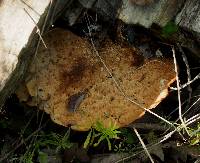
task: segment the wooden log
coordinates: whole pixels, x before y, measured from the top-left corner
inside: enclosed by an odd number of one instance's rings
[[[184,6],[181,11],[177,16],[176,18],[176,22],[179,26],[184,28],[190,31],[192,31],[196,33],[200,36],[200,1],[198,0],[186,0]]]
[[[18,84],[22,79],[26,71],[29,64],[34,56],[39,38],[38,32],[44,30],[44,26],[45,24],[47,29],[52,21],[46,21],[49,20],[53,20],[52,18],[55,14],[59,15],[59,9],[60,11],[62,6],[59,5],[59,3],[66,4],[67,1],[60,0],[55,2],[51,4],[51,0],[45,0],[41,1],[35,0],[26,0],[28,1],[18,0],[13,1],[7,0],[2,0],[0,3],[0,65],[0,109],[5,101],[5,99],[13,93],[18,86]],[[54,15],[47,13],[53,13],[55,10]],[[48,18],[46,17],[48,14]]]
[[[168,22],[174,18],[184,3],[184,0],[141,0],[124,0],[123,3],[122,8],[120,12],[119,17],[122,21],[128,24],[139,24],[147,28],[148,28],[154,23],[159,25],[162,26],[166,25],[167,23]]]

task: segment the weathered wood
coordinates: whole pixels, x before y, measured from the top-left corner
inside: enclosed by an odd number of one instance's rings
[[[91,9],[95,11],[100,15],[102,16],[104,20],[116,19],[117,17],[117,12],[120,7],[122,3],[122,1],[120,0],[114,0],[110,1],[106,0],[80,0],[76,1],[72,1],[74,2],[73,4],[70,0],[70,3],[66,9],[65,13],[63,14],[63,18],[67,21],[69,25],[72,25],[76,23],[76,22],[84,11],[86,9]]]
[[[56,5],[63,0],[53,2],[55,3],[51,4],[51,0],[45,0],[41,1],[35,0],[26,0],[28,1],[18,0],[13,1],[7,0],[2,0],[0,4],[0,107],[2,106],[5,100],[18,86],[18,84],[23,77],[24,73],[25,73],[28,66],[34,55],[39,37],[38,34],[38,29],[36,28],[36,24],[39,29],[43,29],[43,24],[46,24],[46,27],[50,26],[51,21],[46,21],[46,16],[49,10],[54,10],[57,12],[49,12],[59,15],[58,11],[61,9],[61,5]],[[53,14],[49,14],[48,20],[52,19]]]
[[[176,24],[190,32],[196,32],[200,37],[200,1],[198,0],[144,0],[124,0],[123,3],[121,11],[119,13],[119,18],[123,21],[128,24],[139,24],[145,27],[149,28],[154,23],[161,26],[162,27],[166,25],[169,21],[176,20]]]
[[[139,3],[139,0],[124,0],[123,3],[122,8],[119,15],[119,18],[123,21],[128,24],[139,24],[143,26],[148,28],[154,23],[159,25],[162,26],[166,25],[166,23],[174,18],[180,9],[184,2],[184,0],[156,0],[146,1],[146,3]]]
[[[190,31],[193,31],[199,34],[200,36],[200,1],[198,0],[187,0],[185,3],[185,4],[181,11],[177,16],[176,19],[176,23],[181,27],[185,28]]]
[[[138,24],[148,28],[154,23],[161,26],[161,27],[165,26],[168,22],[176,19],[176,23],[181,27],[185,28],[189,31],[194,31],[200,34],[200,1],[198,0],[122,0],[124,1],[114,0],[110,1],[106,0],[79,0],[71,4],[70,7],[66,11],[64,15],[65,19],[69,20],[69,25],[73,25],[79,17],[84,8],[95,10],[98,14],[102,14],[104,18],[109,17],[115,19],[120,18],[125,24]],[[118,9],[118,14],[114,15],[112,14]]]
[[[69,19],[73,19],[74,20],[69,22],[71,26],[76,20],[84,8],[95,10],[98,13],[102,14],[111,18],[118,18],[128,24],[139,24],[148,28],[154,23],[159,24],[157,25],[163,26],[169,21],[173,19],[179,11],[184,4],[184,0],[147,0],[143,1],[139,0],[125,0],[121,1],[117,0],[110,1],[104,0],[79,0],[79,1],[72,3],[70,9],[70,13],[69,10],[66,11],[65,18]],[[118,11],[118,15],[113,15],[117,9]],[[73,14],[73,18],[70,16]]]

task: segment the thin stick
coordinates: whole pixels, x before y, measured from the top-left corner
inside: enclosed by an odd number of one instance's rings
[[[157,145],[162,143],[163,142],[167,140],[176,132],[177,132],[178,128],[178,126],[176,129],[163,136],[161,139],[160,137],[157,143],[150,144],[146,146],[148,146],[147,149],[150,149]],[[118,163],[129,159],[143,152],[144,150],[143,148],[143,150],[128,156],[121,159],[115,162],[116,163]],[[200,118],[200,113],[197,118],[196,116],[192,118],[194,120],[187,122],[186,121],[186,126],[187,126],[199,120]],[[179,128],[179,130],[183,127],[180,125]]]
[[[24,0],[20,0],[20,1],[33,11],[39,16],[41,16],[41,14],[34,9],[31,5],[27,4]]]
[[[44,114],[44,112],[42,112],[42,114],[39,124],[38,128],[41,128]],[[38,134],[37,132],[35,136],[32,140],[32,141],[34,145],[37,140]]]
[[[133,128],[133,129],[141,144],[145,152],[149,158],[152,163],[154,163],[154,161],[146,147],[146,146],[143,141],[141,137],[136,128]]]
[[[174,110],[170,112],[170,113],[166,118],[166,119],[170,119],[170,118],[172,115],[173,114],[179,109],[179,106],[177,107],[174,109],[172,109]],[[187,101],[186,99],[184,102],[183,101],[181,105],[183,106]],[[176,120],[175,122],[177,122]]]
[[[200,118],[200,114],[193,116],[190,121],[187,122],[187,126],[199,120]]]
[[[199,114],[193,116],[189,118],[186,122],[187,123],[192,120],[198,118],[196,117],[200,116],[200,112]]]
[[[181,115],[185,116],[184,115],[188,113],[186,112],[189,112],[192,108],[194,106],[200,101],[200,96],[186,111]],[[170,118],[168,117],[180,108],[178,107],[174,109],[167,117],[168,118]],[[176,118],[174,125],[177,121],[178,123],[179,118],[177,120]],[[183,104],[181,105],[183,105],[187,102],[185,101],[181,103]],[[194,96],[191,98],[197,97],[199,96]],[[188,120],[189,120],[189,119],[188,118]],[[186,121],[187,123],[187,120]]]
[[[183,116],[189,112],[193,106],[197,104],[200,100],[200,98],[199,98],[186,110],[183,114]]]
[[[182,48],[179,43],[177,45],[179,49],[182,54],[182,57],[186,67],[187,73],[187,82],[190,82],[191,80],[191,76],[189,64],[186,56]],[[192,88],[189,84],[188,87],[189,88],[187,88],[189,93],[188,102],[189,105],[192,95]],[[187,107],[188,109],[188,106]]]
[[[37,60],[37,56],[38,50],[40,45],[40,41],[42,41],[43,44],[46,49],[47,47],[41,35],[42,35],[45,29],[49,15],[52,8],[52,0],[50,0],[49,7],[48,6],[48,11],[45,17],[44,23],[43,23],[41,31],[40,31],[39,27],[38,27],[36,22],[35,21],[31,16],[26,10],[25,8],[24,10],[28,15],[34,23],[36,26],[38,32],[37,32],[40,38],[37,43],[36,49],[34,55],[34,59],[32,60]],[[38,105],[38,88],[36,85],[37,98],[36,101]],[[36,61],[35,68],[36,73],[37,71],[37,67],[38,67],[37,63],[39,62]],[[37,80],[37,76],[36,74],[35,80]]]
[[[195,106],[200,100],[200,95],[195,95],[197,96],[192,96],[192,98],[196,98],[199,97],[186,111],[181,115],[185,116],[183,115],[187,114],[187,112],[189,112],[193,106]],[[172,114],[177,111],[179,107],[176,108],[168,115],[166,119],[169,119]],[[186,99],[183,103],[182,101],[182,106],[186,103]],[[177,119],[175,122],[176,122],[179,120]]]
[[[196,104],[197,104],[197,103],[200,99],[200,97],[193,105],[188,108],[188,110],[187,110],[182,114],[183,116],[190,110],[191,110],[192,107]],[[186,120],[186,123],[192,119],[190,118]],[[178,122],[179,118],[175,120],[174,125],[177,121]],[[165,133],[169,131],[170,129],[169,127],[165,132]],[[197,116],[196,114],[195,116]],[[176,109],[177,111],[177,108]]]
[[[194,67],[189,69],[195,70],[196,69],[200,69],[200,67]]]
[[[196,78],[194,78],[188,82],[184,84],[181,86],[180,85],[180,89],[181,89],[185,88],[191,84],[195,81],[199,79],[200,79],[200,72],[199,74],[194,77]],[[170,87],[170,89],[175,90],[176,90],[178,89],[174,87]]]
[[[45,47],[46,49],[47,47],[41,35],[40,29],[39,28],[36,22],[33,18],[24,7],[24,10],[34,23],[37,29],[36,33],[38,34],[42,42]]]
[[[179,118],[182,124],[188,135],[189,135],[189,133],[187,129],[186,125],[182,117],[182,111],[181,96],[180,87],[179,82],[178,71],[177,62],[176,58],[175,51],[174,47],[172,47],[172,51],[174,60],[175,71],[176,75],[177,87],[178,96],[179,110]]]
[[[182,124],[176,128],[176,129],[165,135],[161,141],[159,142],[162,142],[166,140],[172,136],[175,132],[182,129],[183,127],[184,129],[186,125],[186,127],[195,122],[199,120],[200,118],[200,114],[198,114],[192,117],[188,120],[186,122],[184,127],[183,124]]]
[[[39,27],[38,27],[36,22],[35,21],[24,7],[24,10],[34,23],[35,24],[37,29],[39,32],[38,34],[40,38],[38,41],[36,49],[34,56],[35,58],[37,54],[37,53],[40,43],[41,39],[43,43],[43,44],[45,47],[46,49],[47,47],[41,35],[43,34],[45,28],[49,15],[52,5],[52,0],[50,2],[49,8],[44,21],[41,32],[40,31]],[[32,138],[32,136],[41,130],[45,125],[46,125],[47,121],[44,126],[43,124],[43,127],[40,127],[26,138],[24,141],[22,139],[21,141],[13,150],[9,152],[6,155],[5,154],[3,158],[0,158],[0,162],[1,162],[7,158],[10,154],[16,150],[22,145],[23,145],[25,140],[25,142]]]
[[[46,49],[47,47],[41,35],[42,35],[45,29],[47,22],[47,21],[49,17],[50,12],[52,9],[52,0],[50,0],[50,1],[47,14],[46,14],[45,18],[41,31],[40,30],[36,23],[35,24],[38,31],[38,34],[40,38],[38,41],[34,57],[34,59],[36,59],[35,69],[36,73],[38,71],[37,56],[38,50],[40,45],[40,41],[42,41],[43,44]],[[42,124],[44,113],[43,111],[42,116],[40,120],[38,128],[40,128]],[[38,87],[36,84],[37,99],[37,105],[38,103],[38,98],[39,100],[38,93]],[[35,143],[37,139],[38,135],[37,133],[36,136],[32,141]],[[30,18],[34,21],[32,22],[35,22],[33,18]],[[35,78],[37,81],[37,74]],[[54,15],[55,14],[52,14],[52,18]],[[29,16],[31,17],[30,14]]]

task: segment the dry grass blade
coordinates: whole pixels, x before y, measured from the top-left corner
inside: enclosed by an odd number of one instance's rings
[[[32,7],[30,6],[32,5],[30,5],[26,2],[24,0],[20,0],[20,1],[33,11],[35,13],[39,16],[41,16],[40,13],[39,13]]]
[[[37,29],[37,31],[36,31],[40,38],[40,39],[45,47],[46,49],[47,47],[41,35],[41,32],[36,22],[26,9],[24,7],[24,10],[33,22],[35,25]]]
[[[186,87],[190,85],[197,80],[200,79],[200,73],[197,75],[191,80],[181,86],[180,85],[180,89],[186,88]],[[176,90],[178,89],[174,87],[170,87],[170,89],[175,90]]]
[[[150,149],[157,145],[162,143],[169,139],[173,134],[177,132],[177,130],[183,127],[180,125],[179,128],[178,127],[174,130],[170,132],[162,137],[158,139],[156,143],[150,144],[147,145],[147,149]],[[118,163],[123,162],[132,158],[136,156],[144,151],[144,149],[141,151],[139,151],[130,155],[131,156],[124,157],[121,159],[115,162],[116,163]],[[186,123],[186,127],[187,126],[191,124],[194,123],[200,119],[200,114],[197,115],[190,118],[190,122],[189,119]]]
[[[181,87],[180,86],[179,84],[178,71],[176,59],[175,52],[174,48],[172,48],[173,55],[174,59],[175,68],[177,81],[177,89],[175,90],[178,90],[179,102],[179,108],[178,106],[179,112],[179,119],[182,120],[182,124],[180,125],[172,131],[168,133],[161,138],[160,139],[158,142],[153,144],[147,147],[149,148],[146,149],[149,149],[154,146],[158,144],[162,143],[167,140],[175,133],[178,131],[178,133],[181,129],[185,129],[187,132],[187,126],[198,121],[199,121],[200,117],[200,114],[198,114],[190,118],[185,122],[183,121],[182,114],[181,106],[182,104],[180,98],[180,89],[184,88],[199,78],[200,78],[200,74],[197,75],[194,79],[189,81]],[[121,162],[129,159],[135,156],[140,153],[142,152],[140,150],[140,152],[133,154],[127,157],[123,158],[117,162]],[[198,102],[200,98],[189,108],[190,109]]]
[[[200,113],[196,115],[190,118],[191,119],[187,121],[187,126],[199,120],[200,118]]]
[[[179,118],[183,126],[183,127],[189,136],[189,132],[188,131],[185,123],[182,116],[182,110],[181,97],[181,93],[180,89],[181,91],[180,86],[179,80],[178,69],[177,62],[176,58],[175,51],[174,47],[172,47],[172,51],[174,60],[174,64],[175,68],[177,85],[178,98],[179,110]]]
[[[196,103],[197,105],[200,100],[200,98],[198,98],[189,108],[185,111],[183,115],[187,114],[191,109],[191,107],[192,109],[194,105],[195,107]]]
[[[34,57],[36,57],[37,53],[40,43],[41,40],[46,49],[47,47],[41,35],[43,34],[45,27],[46,26],[50,11],[52,7],[52,0],[51,0],[49,5],[47,14],[46,14],[44,22],[42,26],[42,29],[40,30],[35,21],[25,8],[24,9],[24,10],[33,22],[35,25],[37,29],[37,33],[38,33],[40,39],[38,41]],[[0,162],[2,162],[4,160],[11,154],[16,150],[22,146],[23,144],[29,140],[39,132],[47,123],[47,121],[42,127],[41,125],[43,117],[42,115],[38,129],[31,134],[24,140],[22,139],[20,143],[11,151],[8,153],[2,158],[0,158]],[[31,8],[35,13],[35,10],[29,6],[27,7]],[[26,4],[27,5],[24,1],[21,0],[21,2]]]
[[[133,128],[133,129],[141,144],[145,152],[149,158],[152,163],[154,163],[154,161],[149,152],[147,148],[146,147],[146,146],[143,141],[141,137],[136,128]]]
[[[180,51],[182,55],[183,60],[185,64],[187,72],[187,82],[190,82],[191,80],[191,74],[189,64],[186,56],[181,46],[179,45],[181,44],[177,44]],[[189,84],[188,87],[189,88],[187,88],[189,93],[188,102],[189,105],[192,95],[192,88]]]
[[[40,43],[41,40],[45,48],[47,48],[46,43],[45,44],[43,37],[42,39],[42,35],[45,29],[47,22],[47,21],[49,17],[50,12],[52,9],[52,0],[51,0],[49,4],[49,5],[46,16],[45,15],[45,19],[41,30],[39,28],[37,24],[33,18],[24,7],[24,10],[33,22],[35,25],[37,29],[37,34],[38,34],[40,39],[38,41],[34,57],[36,57],[33,59],[36,59],[37,54]],[[43,117],[43,113],[42,116],[40,120],[39,127],[37,128],[40,128],[42,123]],[[36,137],[34,141],[37,139],[37,134]],[[37,69],[37,66],[34,68]],[[35,11],[35,10],[31,8],[31,9]],[[38,100],[38,97],[37,98]]]
[[[5,157],[0,158],[0,162],[1,162],[7,158],[9,156],[15,151],[19,148],[24,144],[25,144],[25,142],[29,141],[31,138],[35,136],[35,134],[36,134],[48,123],[45,123],[44,126],[41,127],[36,130],[25,139],[22,139],[20,143],[15,147],[14,148],[14,149],[9,152],[5,155],[3,156]]]
[[[187,123],[195,119],[199,116],[200,116],[200,112],[199,114],[193,116],[189,118],[186,122]]]

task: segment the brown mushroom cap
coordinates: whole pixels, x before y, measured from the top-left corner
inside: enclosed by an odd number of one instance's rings
[[[96,55],[93,49],[88,41],[68,31],[60,29],[55,29],[44,36],[44,40],[47,45],[47,49],[41,44],[36,59],[30,67],[30,76],[26,78],[31,78],[26,85],[29,93],[35,101],[35,105],[37,105],[51,116],[52,120],[59,124],[66,126],[71,125],[74,130],[87,130],[99,120],[106,126],[111,122],[120,127],[128,124],[141,117],[144,113],[143,107],[150,109],[155,107],[161,100],[167,96],[168,92],[168,87],[171,82],[175,80],[175,74],[172,61],[168,59],[158,59],[144,60],[143,56],[138,55],[134,49],[129,47],[123,47],[108,40],[98,50],[99,54],[109,69],[119,85],[120,89],[116,87],[116,84],[106,70],[102,63]],[[131,98],[141,106],[139,106],[127,100],[124,96]]]

